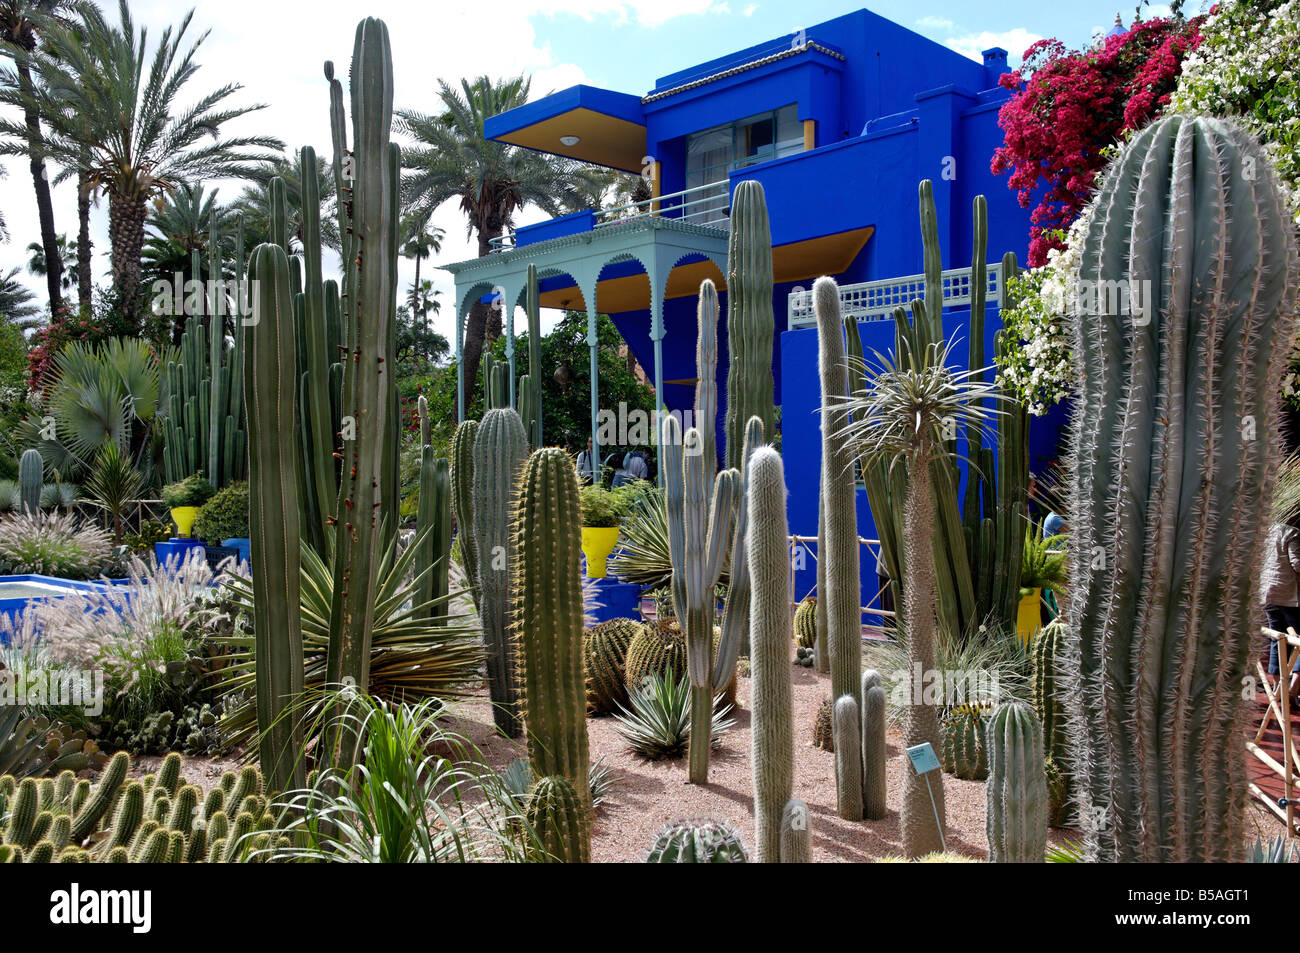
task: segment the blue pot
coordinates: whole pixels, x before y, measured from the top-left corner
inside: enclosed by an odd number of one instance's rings
[[[158,542],[154,544],[156,559],[161,566],[166,566],[170,564],[173,568],[181,565],[187,557],[189,551],[195,549],[203,550],[202,542],[189,538],[180,538],[174,537],[166,542]]]
[[[229,538],[221,541],[222,546],[238,550],[239,556],[238,558],[241,563],[251,563],[251,542],[250,538]]]

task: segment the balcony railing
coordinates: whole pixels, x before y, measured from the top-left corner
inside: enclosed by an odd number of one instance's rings
[[[842,314],[855,316],[859,321],[891,320],[896,307],[909,308],[912,300],[925,297],[925,275],[919,274],[897,278],[841,285],[839,291]],[[942,273],[943,308],[971,305],[971,268],[946,269]],[[788,328],[813,326],[816,320],[812,308],[812,294],[810,290],[796,289],[789,293],[787,301]],[[997,303],[1001,292],[1001,262],[987,265],[987,279],[986,302]]]

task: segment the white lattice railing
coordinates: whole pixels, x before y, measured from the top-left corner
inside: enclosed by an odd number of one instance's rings
[[[854,315],[859,321],[890,320],[896,307],[909,308],[912,300],[924,297],[924,274],[842,285],[840,289],[841,309],[844,315]],[[942,271],[943,308],[969,306],[971,302],[971,269],[967,267]],[[788,294],[788,327],[792,329],[814,325],[811,290],[797,289]],[[997,303],[1001,292],[1001,264],[988,264],[986,302]]]

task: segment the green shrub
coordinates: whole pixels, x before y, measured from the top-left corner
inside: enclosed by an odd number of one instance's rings
[[[218,543],[227,538],[247,538],[249,534],[249,488],[247,482],[242,481],[229,484],[204,503],[197,516],[194,526],[194,532],[200,538],[212,543]]]
[[[617,527],[627,512],[628,506],[624,498],[611,491],[596,485],[589,485],[580,490],[580,504],[583,527]]]
[[[201,506],[216,494],[216,488],[199,472],[180,481],[164,486],[161,493],[162,500],[170,508],[193,506]]]

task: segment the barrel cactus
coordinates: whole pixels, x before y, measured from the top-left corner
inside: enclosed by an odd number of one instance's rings
[[[720,821],[704,820],[670,824],[658,835],[646,858],[648,863],[746,863],[749,859],[739,835],[730,827]]]
[[[628,651],[634,639],[646,629],[645,625],[632,619],[615,618],[587,629],[584,635],[584,659],[587,687],[587,708],[589,713],[597,715],[611,713],[626,705],[628,698],[625,670]]]
[[[625,685],[629,691],[637,691],[653,674],[671,675],[674,680],[680,680],[687,672],[687,649],[684,635],[676,624],[646,626],[632,638],[628,648],[625,667]]]
[[[952,707],[946,715],[941,728],[941,749],[940,754],[943,770],[963,780],[985,781],[988,775],[988,767],[984,741],[984,706],[964,704]]]
[[[828,751],[834,752],[834,744],[832,718],[832,704],[829,698],[825,698],[819,706],[814,721],[812,736],[812,742],[815,747]]]
[[[816,596],[809,595],[800,602],[795,611],[793,626],[795,641],[800,648],[814,648],[816,640],[816,628],[817,600]]]
[[[1245,713],[1242,686],[1258,622],[1257,572],[1270,520],[1269,505],[1279,456],[1277,388],[1294,340],[1298,279],[1294,226],[1265,152],[1231,121],[1171,115],[1138,132],[1113,160],[1101,183],[1080,248],[1076,301],[1070,302],[1070,326],[1079,381],[1072,422],[1071,543],[1068,651],[1071,758],[1089,860],[1108,862],[1225,862],[1242,858],[1247,787],[1241,737]]]
[[[1045,859],[1048,822],[1048,796],[1041,725],[1031,706],[1018,700],[1001,704],[987,721],[986,734],[989,773],[986,789],[986,826],[991,862],[1040,863]]]
[[[590,862],[590,840],[591,814],[588,795],[585,799],[581,791],[589,789],[585,779],[579,788],[567,777],[542,777],[534,785],[527,800],[526,819],[545,853],[541,858],[546,862],[585,863]]]

